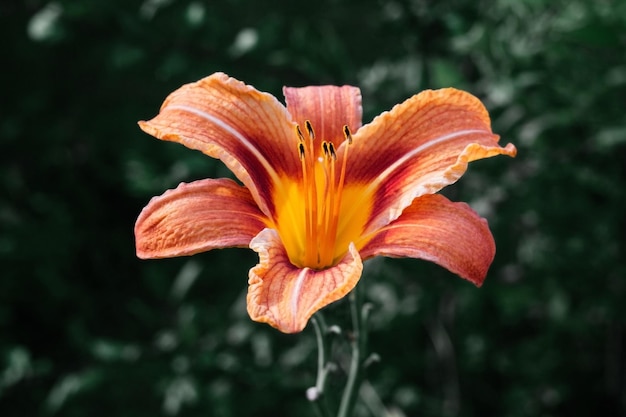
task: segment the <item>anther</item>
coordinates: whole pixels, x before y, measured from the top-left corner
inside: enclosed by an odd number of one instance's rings
[[[315,138],[315,136],[313,128],[311,122],[308,120],[305,121],[305,126],[307,130],[309,136],[313,141]]]
[[[300,143],[298,144],[299,156],[301,160],[304,159],[305,155],[305,148],[303,143]]]
[[[352,144],[352,136],[349,127],[346,125],[344,125],[343,128],[343,132],[346,140],[348,140],[348,144]]]
[[[323,152],[326,157],[329,157],[329,147],[328,142],[324,141],[322,143],[322,148]],[[332,147],[332,142],[331,145]]]
[[[331,141],[328,145],[328,152],[330,156],[333,160],[336,160],[337,158],[336,152],[335,151],[334,146],[332,142]]]

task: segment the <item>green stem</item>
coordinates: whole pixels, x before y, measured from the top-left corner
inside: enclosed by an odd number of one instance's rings
[[[323,394],[325,389],[326,379],[329,370],[327,364],[326,355],[328,344],[326,337],[328,330],[324,319],[320,311],[311,319],[315,330],[318,352],[318,364],[316,384],[313,388],[316,391],[314,397],[309,399],[317,415],[321,417],[330,417],[330,413]]]
[[[367,316],[367,311],[361,308],[363,307],[358,285],[349,295],[353,328],[353,333],[351,343],[351,359],[347,382],[342,397],[337,417],[352,417],[353,411],[361,384],[363,355],[365,354],[366,340],[367,333],[364,327],[364,321]]]
[[[315,331],[318,350],[318,360],[316,384],[315,387],[320,395],[324,393],[326,377],[328,373],[326,362],[327,343],[325,337],[327,333],[327,327],[322,315],[319,311],[312,319]]]

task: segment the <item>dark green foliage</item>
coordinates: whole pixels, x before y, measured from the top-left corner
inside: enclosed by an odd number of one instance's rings
[[[422,89],[454,85],[482,97],[492,115],[494,130],[519,148],[517,159],[501,157],[475,163],[461,181],[444,192],[453,199],[467,201],[490,221],[499,250],[485,285],[479,290],[440,268],[421,261],[380,259],[368,263],[362,283],[367,299],[374,304],[370,346],[383,359],[369,370],[369,382],[384,405],[400,415],[475,417],[626,415],[626,12],[626,2],[618,0],[445,0],[324,0],[312,2],[164,0],[28,1],[0,3],[3,37],[0,190],[0,416],[215,416],[314,415],[303,395],[315,379],[315,346],[312,328],[291,337],[249,320],[245,312],[246,273],[258,258],[245,248],[216,251],[185,259],[139,261],[134,257],[133,222],[147,200],[182,181],[231,175],[221,164],[179,145],[158,141],[140,132],[135,121],[152,117],[167,94],[182,85],[219,70],[280,97],[281,85],[350,84],[363,88],[365,121]],[[343,301],[327,308],[327,321],[346,323],[347,305]],[[340,371],[330,383],[339,388],[343,377]]]

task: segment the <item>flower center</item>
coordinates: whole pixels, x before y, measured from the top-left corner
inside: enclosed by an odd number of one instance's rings
[[[304,132],[298,125],[296,129],[298,154],[301,164],[301,176],[298,181],[287,179],[283,182],[283,196],[278,202],[277,228],[291,262],[301,268],[323,269],[337,264],[346,253],[350,242],[356,242],[360,236],[369,212],[365,207],[359,208],[349,203],[363,200],[362,187],[345,187],[346,166],[349,149],[352,142],[351,132],[347,125],[343,127],[344,145],[340,149],[341,155],[339,159],[333,141],[317,140],[311,124],[307,119]]]

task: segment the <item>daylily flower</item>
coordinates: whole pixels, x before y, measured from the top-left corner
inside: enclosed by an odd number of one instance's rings
[[[480,287],[495,254],[495,243],[486,222],[466,204],[452,202],[436,192],[459,179],[472,161],[500,154],[516,155],[514,145],[498,146],[499,137],[491,132],[489,115],[477,97],[452,88],[421,92],[362,126],[361,90],[353,86],[285,87],[286,107],[272,96],[219,72],[194,83],[183,86],[168,96],[155,119],[138,123],[143,130],[159,139],[177,142],[221,160],[243,185],[229,179],[206,179],[180,185],[151,200],[138,217],[135,228],[137,255],[141,258],[161,258],[190,255],[223,247],[249,247],[259,254],[259,263],[249,271],[247,310],[253,320],[267,323],[286,333],[301,331],[314,312],[346,295],[359,282],[364,260],[377,256],[421,258],[438,264]]]

